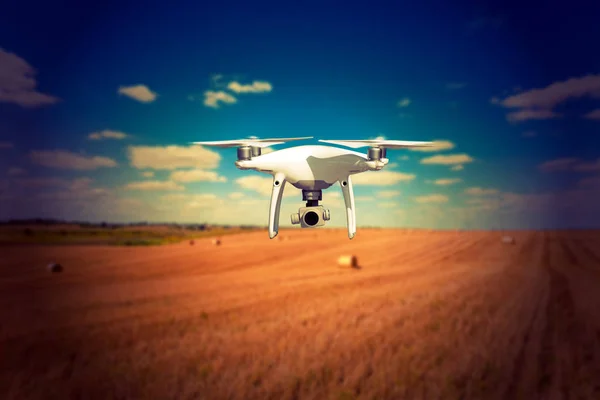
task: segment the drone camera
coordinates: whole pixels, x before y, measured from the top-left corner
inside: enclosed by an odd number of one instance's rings
[[[302,228],[324,226],[326,221],[330,220],[330,212],[322,206],[312,206],[310,207],[301,207],[298,212],[291,215],[291,220],[292,224],[300,224]]]

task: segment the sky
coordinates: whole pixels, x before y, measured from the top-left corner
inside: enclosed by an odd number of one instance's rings
[[[315,139],[271,147],[271,151],[302,144],[318,144],[317,139],[367,139],[382,136],[387,139],[436,141],[431,150],[388,150],[389,163],[385,170],[354,175],[358,227],[365,226],[467,229],[600,228],[600,26],[598,1],[545,2],[537,1],[458,1],[386,2],[382,1],[218,2],[171,1],[154,3],[110,0],[95,4],[72,2],[8,2],[0,14],[0,220],[37,217],[92,221],[127,222],[132,221],[267,225],[272,177],[263,173],[235,169],[236,150],[190,146],[191,141],[307,136]],[[323,205],[331,210],[330,226],[346,226],[341,189],[335,185],[323,192]],[[304,205],[300,191],[287,185],[281,213],[281,226],[291,226],[289,215]]]

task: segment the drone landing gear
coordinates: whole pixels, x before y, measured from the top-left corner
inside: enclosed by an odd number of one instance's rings
[[[356,232],[356,225],[355,206],[353,190],[352,182],[350,176],[346,177],[346,178],[339,181],[341,186],[345,204],[347,217],[348,236],[350,240],[355,236]]]
[[[284,187],[286,183],[286,179],[284,173],[276,173],[273,178],[273,183],[271,199],[270,203],[269,222],[269,235],[271,239],[277,236],[278,232],[279,219],[280,211],[280,207],[283,194]]]

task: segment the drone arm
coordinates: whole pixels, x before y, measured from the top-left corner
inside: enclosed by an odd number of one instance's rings
[[[271,199],[270,203],[269,224],[269,235],[271,239],[277,236],[278,232],[279,221],[281,200],[283,195],[284,187],[286,183],[286,179],[284,174],[280,172],[273,174],[273,183]]]
[[[355,236],[356,232],[356,221],[355,204],[351,176],[349,175],[344,179],[339,181],[342,189],[346,210],[347,220],[348,237],[351,239]]]

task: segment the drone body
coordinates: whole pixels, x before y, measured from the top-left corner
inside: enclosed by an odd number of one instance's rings
[[[387,163],[388,159],[369,161],[366,155],[353,151],[329,146],[309,145],[289,148],[262,155],[246,160],[239,160],[234,163],[240,169],[251,169],[271,174],[284,173],[287,182],[299,189],[306,190],[322,190],[348,177],[348,175],[366,171],[380,169]]]
[[[273,176],[269,218],[269,235],[271,239],[277,236],[281,201],[286,182],[302,190],[302,200],[306,202],[306,207],[300,207],[298,214],[292,214],[292,224],[299,224],[304,228],[323,226],[330,218],[330,212],[318,204],[322,197],[322,190],[329,188],[336,183],[340,185],[345,203],[348,233],[350,240],[356,235],[355,204],[351,176],[361,172],[381,170],[389,161],[386,157],[386,148],[397,148],[430,146],[432,142],[416,142],[381,140],[343,141],[321,141],[355,148],[370,146],[367,154],[331,146],[315,145],[299,146],[276,151],[262,155],[261,148],[296,140],[311,138],[259,139],[254,138],[229,141],[205,142],[194,142],[194,144],[221,147],[238,147],[238,159],[235,163],[236,167],[242,170],[250,169],[269,174]]]

